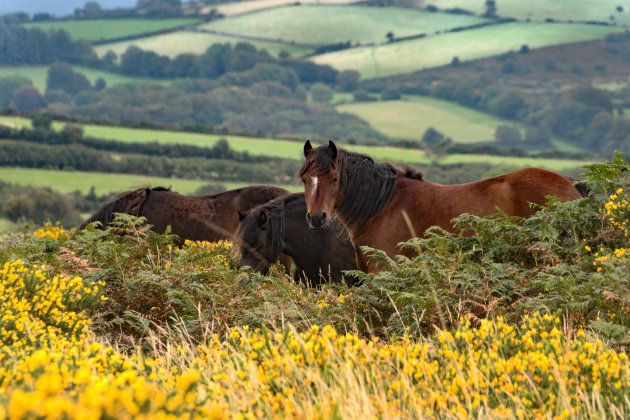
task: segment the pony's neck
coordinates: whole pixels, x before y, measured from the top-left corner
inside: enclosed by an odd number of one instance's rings
[[[390,164],[377,164],[365,156],[348,153],[340,159],[341,167],[341,202],[335,209],[340,220],[353,235],[364,229],[365,223],[381,214],[396,190],[398,173]]]

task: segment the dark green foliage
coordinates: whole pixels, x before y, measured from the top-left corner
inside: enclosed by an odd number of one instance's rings
[[[31,80],[18,76],[0,77],[0,108],[4,108],[9,106],[11,104],[14,93],[21,88],[27,86],[31,86],[32,84]]]
[[[69,199],[65,196],[49,188],[17,186],[0,182],[0,217],[6,218],[14,222],[34,222],[38,224],[42,224],[47,221],[59,221],[68,226],[72,226],[80,221],[80,216]]]
[[[332,100],[333,96],[333,90],[329,87],[324,84],[320,83],[316,83],[312,85],[310,91],[313,101],[320,103],[327,104]]]
[[[30,112],[36,111],[42,108],[44,104],[44,101],[42,96],[37,89],[31,86],[23,86],[14,92],[12,101],[15,106],[17,110],[21,111]]]

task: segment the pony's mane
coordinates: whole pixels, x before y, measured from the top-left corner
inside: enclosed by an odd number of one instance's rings
[[[267,227],[271,236],[271,248],[275,257],[279,256],[282,252],[285,229],[284,216],[284,198],[281,198],[259,206],[253,210],[242,220],[238,230],[238,238],[242,241],[246,241],[251,234],[260,230],[259,221],[259,215],[264,211],[267,215]],[[250,246],[246,242],[244,246]]]
[[[359,227],[369,220],[379,215],[391,198],[396,188],[398,175],[416,179],[423,179],[421,174],[409,168],[404,172],[396,169],[389,163],[377,164],[368,156],[337,148],[337,161],[339,165],[338,171],[340,178],[343,200],[337,212],[345,224],[349,227]],[[309,153],[303,166],[298,175],[303,176],[311,167],[318,173],[327,173],[333,166],[326,146],[320,146]]]
[[[124,192],[119,194],[111,201],[102,206],[84,222],[79,226],[79,230],[83,229],[90,223],[97,221],[104,227],[114,220],[114,213],[123,213],[138,216],[141,208],[147,197],[150,191],[170,191],[171,187],[157,187],[151,188],[147,186],[133,190]]]

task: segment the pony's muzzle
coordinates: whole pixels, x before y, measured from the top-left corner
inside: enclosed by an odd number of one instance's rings
[[[318,229],[323,229],[327,222],[328,221],[326,212],[315,213],[307,212],[306,217],[307,221],[311,229],[320,230]]]

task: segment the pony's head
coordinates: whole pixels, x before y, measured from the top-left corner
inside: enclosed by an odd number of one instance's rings
[[[254,270],[263,274],[267,274],[270,266],[279,259],[281,252],[282,254],[283,219],[274,209],[269,206],[264,206],[253,210],[252,212],[246,215],[239,212],[240,225],[236,234],[236,239],[240,249],[241,257],[241,266],[249,266]]]
[[[307,210],[306,216],[309,226],[314,229],[322,229],[329,223],[334,209],[339,203],[341,199],[340,174],[340,168],[337,148],[332,140],[327,146],[321,146],[314,149],[308,139],[304,146],[304,155],[306,160],[298,175],[304,184]]]

